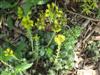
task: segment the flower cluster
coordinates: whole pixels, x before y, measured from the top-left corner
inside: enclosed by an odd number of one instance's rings
[[[4,51],[4,55],[7,56],[14,56],[14,53],[12,49],[8,48]]]
[[[65,36],[61,34],[57,34],[59,35],[56,35],[54,39],[58,46],[60,46],[65,40]]]
[[[25,29],[29,29],[33,27],[33,20],[31,20],[29,15],[32,13],[30,12],[29,11],[25,17],[23,11],[21,7],[18,7],[18,12],[17,10],[18,18],[18,19],[22,19],[21,23]]]
[[[41,13],[39,18],[38,18],[36,23],[35,24],[36,27],[40,30],[45,30],[46,24],[44,21],[45,21],[45,17],[44,17],[43,13]]]
[[[40,17],[37,19],[37,23],[35,24],[39,30],[45,30],[47,26],[48,27],[52,30],[50,31],[56,32],[60,32],[62,28],[62,26],[66,24],[67,20],[65,16],[64,15],[64,14],[62,10],[57,7],[59,6],[57,6],[53,3],[50,5],[51,4],[47,4],[47,8],[45,12],[46,13],[40,13]]]
[[[33,27],[33,21],[29,19],[31,18],[27,15],[28,16],[23,17],[21,24],[22,24],[24,28],[29,29]]]
[[[45,17],[50,17],[51,19],[52,20],[56,18],[60,18],[64,15],[63,14],[62,10],[58,9],[58,5],[57,7],[54,3],[50,4],[52,5],[48,4],[47,7],[45,14]]]

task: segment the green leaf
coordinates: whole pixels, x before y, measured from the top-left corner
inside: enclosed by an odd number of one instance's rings
[[[50,0],[25,0],[25,2],[22,6],[23,10],[25,15],[27,15],[30,10],[32,6],[41,5],[46,3]]]
[[[16,74],[17,73],[22,72],[26,70],[31,67],[33,63],[29,63],[25,62],[23,63],[22,63],[16,66],[15,69]]]
[[[24,13],[25,17],[27,15],[33,5],[31,2],[25,2],[22,6]]]
[[[47,50],[46,48],[46,54],[49,58],[53,53],[52,49],[48,48]]]
[[[32,5],[41,5],[46,3],[50,0],[32,0],[30,1],[34,4]]]
[[[0,8],[2,9],[6,9],[11,8],[17,5],[17,2],[16,2],[12,5],[11,3],[4,0],[2,1],[0,1]]]
[[[24,41],[20,41],[18,45],[16,50],[18,51],[19,50],[20,51],[24,49],[25,47],[25,42]]]
[[[40,50],[40,56],[44,56],[45,52],[45,51],[42,50],[44,49]]]
[[[2,53],[2,48],[0,46],[0,60],[2,60],[2,56],[3,52]]]
[[[6,67],[5,70],[4,68],[0,74],[1,75],[17,75],[14,73],[14,69],[13,69]]]
[[[0,75],[12,75],[12,72],[11,74],[9,70],[9,72],[7,71],[2,71],[2,73]]]
[[[0,2],[0,8],[5,9],[6,8],[10,8],[12,5],[11,4],[4,0]]]
[[[100,9],[98,9],[97,16],[98,19],[100,19]]]
[[[12,30],[14,26],[13,23],[13,21],[10,15],[9,17],[8,15],[7,19],[7,23],[10,30]]]
[[[37,4],[40,5],[47,3],[49,0],[40,0],[40,2],[39,0]]]
[[[24,41],[20,41],[18,45],[17,44],[17,49],[15,51],[16,55],[18,58],[22,57],[22,51],[25,47],[26,45]]]

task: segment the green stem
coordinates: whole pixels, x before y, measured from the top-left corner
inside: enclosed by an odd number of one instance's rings
[[[12,66],[2,60],[0,60],[5,66],[9,66],[7,67],[14,68]]]
[[[48,47],[51,43],[56,33],[54,32],[51,38],[46,47]]]
[[[19,61],[21,60],[19,59],[14,55],[13,54],[14,59],[18,60]]]
[[[61,46],[58,46],[57,52],[56,55],[54,62],[55,65],[58,61],[59,56],[60,52]]]
[[[30,29],[27,30],[29,40],[30,40],[32,51],[34,53],[33,47],[33,43],[32,34]]]

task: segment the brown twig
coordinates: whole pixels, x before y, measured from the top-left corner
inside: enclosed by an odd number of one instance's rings
[[[94,21],[98,21],[96,22],[100,21],[100,20],[95,18],[96,19],[88,17],[75,12],[71,11],[67,9],[66,8],[66,12],[74,14],[82,17],[89,20]]]
[[[88,39],[94,32],[94,28],[89,34],[83,41],[84,44]]]
[[[100,40],[100,35],[96,36],[92,36],[92,40]]]

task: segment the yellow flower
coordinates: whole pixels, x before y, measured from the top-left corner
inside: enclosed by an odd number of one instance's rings
[[[55,7],[58,12],[58,6],[55,6]]]
[[[58,24],[58,20],[54,20],[54,23],[57,24]]]
[[[29,29],[33,27],[33,22],[34,21],[30,20],[29,16],[25,16],[27,17],[23,17],[21,24],[22,24],[24,28]]]
[[[59,10],[59,13],[62,14],[63,14],[63,11]]]
[[[46,10],[45,17],[49,17],[49,12],[50,12],[47,8]]]
[[[52,26],[52,31],[56,32],[60,32],[61,30],[61,26],[56,24]]]
[[[54,8],[56,6],[55,3],[52,3],[52,7]]]
[[[47,4],[48,10],[50,8],[50,4]]]
[[[14,56],[14,53],[12,49],[8,48],[4,51],[4,55],[7,56]]]
[[[59,35],[56,35],[54,39],[57,44],[57,45],[61,45],[65,40],[65,36],[61,34],[57,34]]]
[[[62,15],[61,14],[57,14],[57,17],[62,17]]]

